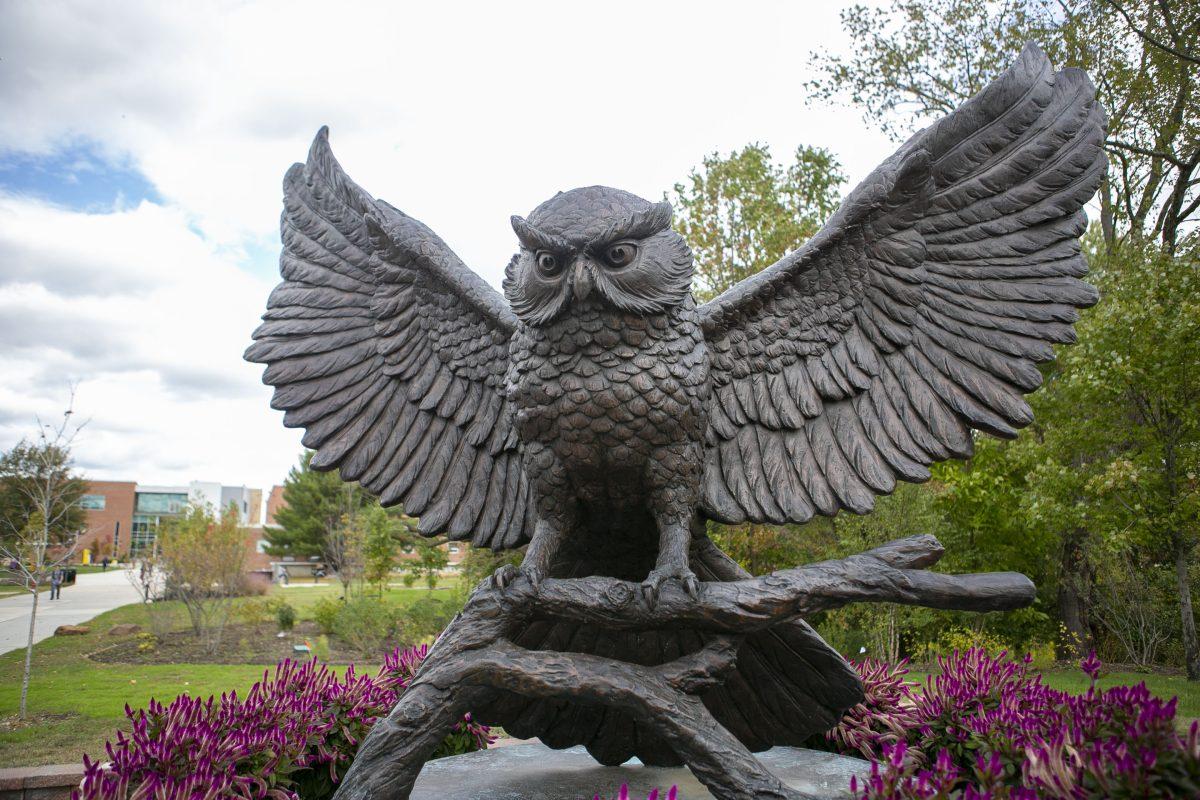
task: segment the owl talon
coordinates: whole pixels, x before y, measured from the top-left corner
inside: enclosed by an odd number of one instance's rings
[[[524,577],[528,580],[535,591],[539,588],[545,577],[543,570],[537,567],[522,565],[519,569],[507,563],[498,568],[492,575],[493,585],[502,591],[506,590],[520,577]]]
[[[642,594],[647,605],[652,608],[656,605],[662,585],[667,581],[672,579],[679,581],[683,590],[690,598],[694,599],[698,596],[699,582],[694,573],[686,567],[668,567],[653,569],[641,585]]]
[[[494,587],[502,591],[507,589],[510,584],[516,579],[518,572],[516,568],[510,564],[505,564],[496,569],[492,575],[491,580]]]
[[[535,591],[538,590],[545,577],[544,570],[534,566],[522,565],[519,570],[520,574],[527,578]]]

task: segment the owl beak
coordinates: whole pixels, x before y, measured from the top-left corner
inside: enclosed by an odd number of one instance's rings
[[[577,264],[573,278],[573,294],[576,301],[582,301],[588,297],[595,286],[595,279],[593,274],[592,267],[589,263],[583,262]]]

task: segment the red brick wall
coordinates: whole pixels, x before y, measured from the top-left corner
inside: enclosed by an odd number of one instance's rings
[[[258,542],[265,539],[264,529],[260,527],[249,527],[244,529],[246,549],[245,568],[246,572],[270,572],[270,563],[273,557],[258,551]]]
[[[266,518],[265,522],[268,526],[277,524],[275,520],[275,513],[286,505],[283,496],[283,486],[277,485],[271,488],[267,501]]]
[[[86,509],[87,529],[81,538],[78,550],[80,560],[84,548],[91,549],[93,561],[99,561],[101,551],[106,549],[110,557],[114,555],[114,540],[119,523],[119,539],[116,543],[115,554],[120,558],[127,556],[129,551],[136,484],[132,482],[118,481],[87,481],[88,487],[85,494],[105,496],[105,508],[101,510]]]

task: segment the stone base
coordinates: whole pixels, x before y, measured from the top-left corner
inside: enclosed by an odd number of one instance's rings
[[[644,800],[650,791],[658,787],[661,799],[672,785],[678,786],[678,800],[705,800],[713,797],[686,768],[645,767],[635,759],[620,767],[599,766],[580,746],[558,752],[536,743],[497,748],[428,762],[422,770],[409,800],[590,800],[597,795],[604,799],[615,798],[622,784],[629,785],[629,800]],[[871,768],[867,761],[819,751],[779,747],[758,755],[761,761],[787,785],[818,800],[848,798],[851,775],[867,776]]]

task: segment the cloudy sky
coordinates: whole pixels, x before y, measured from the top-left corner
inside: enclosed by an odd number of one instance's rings
[[[283,428],[257,367],[240,359],[277,275],[280,181],[287,166],[303,157],[319,125],[330,124],[333,148],[347,170],[365,188],[432,226],[471,265],[495,286],[516,243],[507,221],[559,190],[600,182],[656,199],[708,154],[761,140],[783,157],[801,143],[829,147],[855,182],[894,149],[852,109],[804,102],[811,50],[850,48],[838,24],[838,3],[696,2],[513,3],[83,2],[0,0],[0,446],[5,448],[63,410],[70,384],[77,385],[76,412],[90,421],[77,445],[77,462],[89,476],[163,484],[198,479],[265,487],[281,481],[299,452],[299,432]]]

